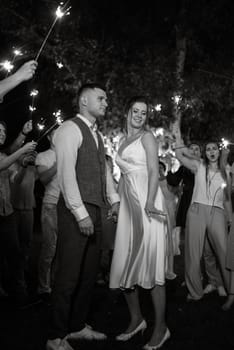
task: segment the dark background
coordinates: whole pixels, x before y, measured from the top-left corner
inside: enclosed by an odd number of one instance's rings
[[[180,37],[186,38],[185,63],[183,73],[183,118],[182,127],[183,133],[193,139],[204,141],[208,138],[219,139],[223,137],[233,140],[233,56],[234,52],[233,31],[234,4],[232,0],[199,0],[195,1],[185,0],[160,0],[139,2],[133,1],[117,1],[71,0],[68,5],[72,6],[70,16],[66,16],[57,22],[38,61],[39,65],[35,79],[22,85],[9,93],[0,106],[1,117],[7,121],[9,133],[9,140],[13,139],[26,119],[29,118],[28,107],[30,100],[29,94],[32,88],[39,89],[39,95],[36,99],[37,111],[32,114],[35,125],[39,119],[50,117],[55,109],[62,108],[65,117],[71,117],[76,109],[74,101],[78,87],[85,81],[97,81],[106,86],[109,99],[109,109],[102,126],[105,135],[121,128],[123,116],[123,105],[128,98],[136,94],[143,94],[148,96],[153,104],[162,103],[162,112],[153,112],[150,125],[168,127],[173,119],[171,99],[176,90],[175,74],[178,55],[177,44]],[[21,47],[25,55],[15,60],[15,69],[28,59],[34,58],[53,21],[58,2],[45,0],[0,0],[0,33],[1,39],[0,60],[12,59],[12,47]],[[61,61],[65,65],[60,71],[55,64]],[[1,77],[4,78],[5,72],[1,71]]]

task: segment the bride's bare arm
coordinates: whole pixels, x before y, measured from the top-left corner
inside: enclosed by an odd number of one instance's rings
[[[154,205],[155,200],[158,188],[159,181],[158,176],[159,172],[158,163],[158,145],[155,138],[151,132],[146,132],[142,138],[142,143],[146,153],[147,166],[148,174],[148,187],[147,198],[145,206],[146,215],[151,216],[151,214],[161,215],[165,214],[159,210],[156,209]]]

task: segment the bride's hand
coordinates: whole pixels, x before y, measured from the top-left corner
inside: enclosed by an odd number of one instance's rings
[[[146,204],[145,208],[145,212],[147,216],[149,219],[150,221],[151,217],[157,216],[161,216],[166,217],[166,213],[161,210],[160,210],[156,208],[152,205],[148,205]]]

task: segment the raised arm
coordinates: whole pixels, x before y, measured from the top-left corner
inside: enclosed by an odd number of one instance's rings
[[[14,152],[21,147],[27,136],[32,130],[32,120],[30,120],[26,122],[23,127],[19,134],[15,140],[8,148],[6,153],[8,153],[10,154]]]
[[[175,151],[177,159],[181,162],[180,163],[190,170],[195,174],[199,166],[200,162],[199,160],[192,158],[188,148],[185,146],[183,140],[182,140],[180,131],[178,127],[173,130],[173,134],[174,134],[176,140],[175,145]]]
[[[176,156],[177,158],[180,162],[183,165],[194,173],[196,173],[197,170],[199,166],[200,163],[201,162],[196,159],[191,158],[188,156],[189,152],[188,148],[185,146],[176,146],[175,149]]]
[[[2,100],[5,95],[14,88],[24,81],[25,81],[32,78],[34,74],[37,67],[37,62],[33,60],[31,60],[22,65],[15,73],[8,77],[0,81],[0,100]]]
[[[34,151],[36,147],[37,143],[33,141],[26,143],[25,145],[13,153],[11,155],[7,156],[0,161],[0,171],[4,170],[8,168],[24,154],[30,152]]]

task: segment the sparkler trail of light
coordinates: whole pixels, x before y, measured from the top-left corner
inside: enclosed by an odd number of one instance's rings
[[[56,10],[55,14],[56,16],[43,42],[35,58],[35,61],[38,61],[40,55],[51,33],[57,21],[65,15],[69,15],[70,14],[69,11],[71,8],[71,6],[67,8],[66,8],[70,0],[68,0],[64,6],[60,6],[60,4]]]

